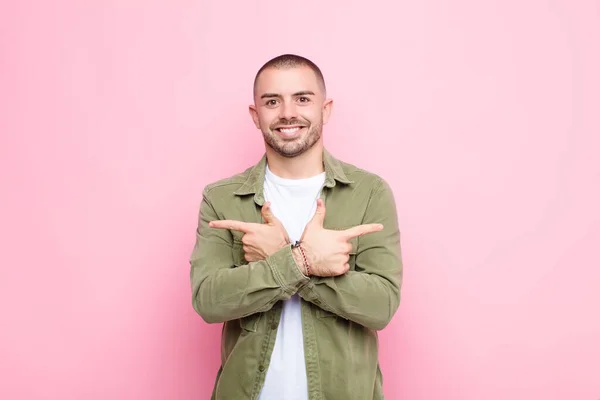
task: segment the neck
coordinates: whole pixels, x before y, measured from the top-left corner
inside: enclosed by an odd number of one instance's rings
[[[302,179],[312,177],[324,172],[323,155],[323,147],[321,143],[316,143],[312,148],[301,154],[295,157],[288,158],[280,155],[267,145],[266,150],[267,161],[269,168],[273,174],[286,179]]]

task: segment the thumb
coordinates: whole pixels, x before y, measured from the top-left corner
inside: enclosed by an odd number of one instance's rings
[[[325,205],[322,199],[318,198],[320,199],[317,199],[317,204],[314,216],[312,218],[309,224],[314,225],[316,225],[320,227],[323,227],[326,211]]]
[[[277,218],[274,215],[271,209],[271,202],[265,202],[261,209],[261,213],[262,217],[266,224],[272,224],[278,222]]]

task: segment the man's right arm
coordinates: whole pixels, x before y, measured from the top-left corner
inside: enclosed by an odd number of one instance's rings
[[[190,274],[193,298],[193,307],[207,323],[217,323],[240,318],[259,312],[268,311],[277,301],[288,299],[310,281],[298,268],[293,256],[291,246],[285,246],[264,260],[235,267],[232,250],[233,236],[229,230],[209,228],[209,222],[220,219],[205,190],[200,208],[195,245],[190,258],[191,270]]]

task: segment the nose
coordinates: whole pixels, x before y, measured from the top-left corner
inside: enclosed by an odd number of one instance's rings
[[[295,106],[293,102],[289,101],[285,101],[281,104],[283,105],[280,107],[280,118],[289,120],[297,117],[296,107]]]

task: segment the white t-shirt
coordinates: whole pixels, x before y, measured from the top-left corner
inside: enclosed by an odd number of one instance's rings
[[[266,375],[265,382],[258,400],[308,400],[308,391],[304,352],[301,309],[301,298],[296,294],[289,300],[283,302],[282,312],[274,348]],[[267,166],[264,185],[265,200],[271,202],[271,209],[276,218],[282,222],[292,242],[299,240],[307,224],[313,216],[316,209],[316,202],[321,192],[325,179],[325,173],[304,179],[284,179],[273,174]]]

